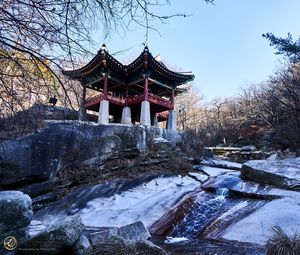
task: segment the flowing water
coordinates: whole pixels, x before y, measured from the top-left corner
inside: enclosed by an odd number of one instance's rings
[[[173,232],[165,240],[155,240],[156,243],[160,245],[171,254],[181,254],[205,255],[210,254],[225,255],[229,254],[260,255],[264,254],[264,250],[256,247],[243,246],[243,244],[231,244],[210,240],[206,240],[201,237],[201,233],[215,220],[223,214],[229,211],[233,207],[245,200],[240,198],[234,198],[229,196],[229,190],[226,188],[221,188],[216,190],[215,194],[206,192],[200,192],[197,197],[195,205],[186,215],[182,222],[178,223],[175,227]]]
[[[188,239],[193,239],[197,237],[210,223],[223,213],[239,202],[228,198],[229,193],[227,188],[217,189],[216,194],[212,194],[204,192],[200,192],[197,198],[196,203],[192,210],[186,215],[183,221],[176,226],[171,236],[171,237],[176,238],[184,237]]]

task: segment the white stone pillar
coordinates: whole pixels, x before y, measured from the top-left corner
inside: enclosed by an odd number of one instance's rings
[[[150,102],[146,101],[143,101],[141,105],[140,122],[140,124],[148,126],[151,126],[150,108]]]
[[[169,112],[167,124],[167,128],[168,130],[172,130],[176,131],[176,111],[174,110],[169,110]]]
[[[98,119],[98,123],[101,124],[109,124],[109,101],[105,100],[101,100],[100,103]]]
[[[126,124],[132,124],[131,112],[131,108],[127,106],[126,106],[123,108],[122,115],[121,123]]]

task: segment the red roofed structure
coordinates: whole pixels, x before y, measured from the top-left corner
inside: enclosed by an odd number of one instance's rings
[[[174,110],[174,97],[185,90],[177,87],[194,79],[194,75],[188,72],[184,73],[171,71],[160,61],[153,57],[146,46],[138,58],[128,65],[124,65],[109,54],[104,43],[95,57],[86,65],[80,69],[68,71],[62,73],[72,79],[80,81],[83,88],[81,108],[81,116],[84,117],[86,110],[99,111],[98,124],[109,124],[109,116],[114,116],[114,122],[130,124],[137,122],[145,126],[157,125],[158,121],[162,121],[167,120],[168,129],[176,130],[176,114]],[[100,93],[91,98],[86,98],[86,89],[94,90]]]

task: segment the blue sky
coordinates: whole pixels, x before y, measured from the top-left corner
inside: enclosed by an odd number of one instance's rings
[[[164,62],[171,66],[181,68],[186,71],[192,71],[196,77],[193,83],[208,102],[216,97],[224,97],[236,95],[243,84],[247,83],[264,81],[279,65],[278,61],[279,57],[274,54],[276,50],[269,46],[269,42],[261,36],[264,32],[272,32],[276,35],[285,37],[289,31],[297,38],[300,33],[299,26],[300,0],[216,0],[214,5],[207,4],[200,0],[173,0],[171,6],[163,7],[158,11],[170,13],[183,12],[193,15],[186,18],[174,18],[166,24],[154,24],[161,34],[152,31],[149,36],[148,45],[152,55],[160,54]],[[125,33],[115,33],[105,41],[111,53],[121,50],[130,49],[124,54],[116,57],[122,61],[134,58],[143,50],[144,31],[141,27]]]

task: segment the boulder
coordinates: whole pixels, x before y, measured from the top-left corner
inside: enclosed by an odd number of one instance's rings
[[[297,158],[273,161],[259,160],[252,160],[245,163],[242,168],[241,173],[241,178],[248,179],[254,181],[272,185],[282,188],[289,189],[300,190],[300,157]]]
[[[130,242],[135,242],[141,240],[145,240],[151,237],[147,229],[141,221],[137,221],[137,222],[127,225],[123,226],[118,229],[118,235],[124,239]]]
[[[1,191],[0,194],[0,235],[9,231],[20,229],[28,226],[29,225],[33,215],[31,198],[27,195],[19,191]]]
[[[1,244],[0,249],[0,254],[14,254],[14,252],[10,253],[6,250],[4,250],[3,243],[5,239],[11,236],[16,238],[18,244],[22,244],[28,236],[28,226],[30,223],[33,214],[32,207],[32,203],[30,197],[26,195],[19,191],[1,191],[0,194],[0,240]]]
[[[90,239],[93,246],[98,244],[99,243],[104,242],[104,241],[113,237],[118,236],[118,228],[110,228],[102,230],[101,230],[90,234]]]
[[[82,233],[79,239],[74,245],[72,248],[73,253],[71,254],[78,255],[90,255],[92,251],[92,246],[90,242],[87,237],[83,234]]]
[[[230,175],[219,175],[221,176],[216,176],[211,178],[206,182],[202,185],[203,190],[210,191],[216,191],[225,188],[230,189],[230,188],[235,186],[236,185],[240,182],[240,178],[236,176]]]
[[[149,241],[145,240],[141,241],[140,241],[135,244],[136,249],[138,252],[138,254],[145,255],[166,255],[167,253],[160,247],[156,245]]]
[[[97,244],[94,248],[94,250],[92,254],[97,255],[133,255],[137,254],[142,255],[166,255],[166,252],[161,248],[148,241],[140,241],[136,243],[130,243],[120,237],[111,237],[111,238]]]
[[[144,225],[141,221],[137,221],[137,222],[117,228],[112,228],[106,229],[92,233],[90,234],[90,238],[92,245],[95,245],[106,240],[116,236],[120,237],[128,242],[133,243],[142,240],[146,240],[151,237],[148,231]]]
[[[84,227],[82,223],[81,218],[77,216],[69,217],[60,220],[56,222],[50,227],[43,231],[39,233],[30,239],[28,241],[23,249],[21,249],[21,254],[43,254],[47,255],[56,254],[64,251],[68,249],[74,245],[79,239]]]

